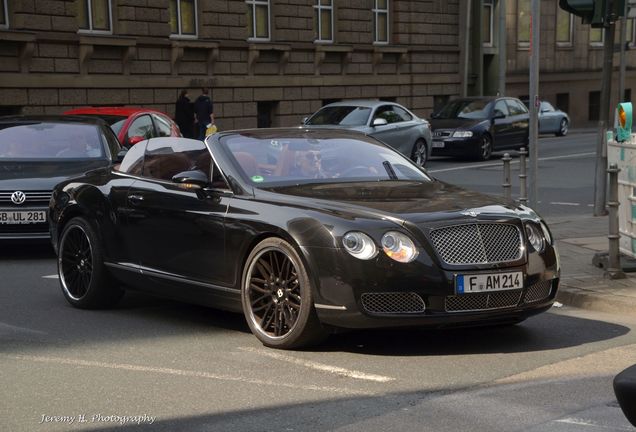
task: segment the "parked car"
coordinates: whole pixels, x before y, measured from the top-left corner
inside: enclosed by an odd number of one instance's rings
[[[621,372],[614,378],[613,383],[614,392],[618,402],[625,416],[632,425],[636,427],[636,363]]]
[[[425,120],[419,118],[405,107],[396,103],[373,100],[349,100],[326,105],[311,116],[303,121],[304,125],[311,128],[317,127],[338,128],[353,130],[365,133],[376,138],[401,152],[421,166],[425,165],[431,153],[431,132],[429,123]]]
[[[547,101],[541,101],[538,115],[539,121],[539,134],[554,134],[557,136],[566,136],[569,130],[570,123],[570,119],[567,113],[555,107]],[[522,99],[522,102],[529,108],[529,99]]]
[[[71,305],[81,308],[111,307],[122,297],[124,287],[244,313],[252,332],[267,347],[292,348],[319,342],[329,329],[420,326],[431,327],[514,324],[550,308],[557,292],[560,269],[554,241],[544,221],[528,207],[466,190],[433,179],[415,163],[371,136],[340,130],[293,128],[285,129],[262,129],[217,133],[203,142],[181,138],[156,138],[134,145],[118,168],[95,171],[56,186],[50,210],[52,240],[58,256],[58,268],[63,295]]]
[[[145,108],[125,107],[89,107],[70,110],[65,112],[66,115],[94,116],[100,118],[108,123],[115,133],[123,146],[128,147],[146,139],[157,137],[180,137],[181,133],[177,125],[168,115],[161,112]]]
[[[118,140],[106,123],[99,119],[91,119],[68,116],[17,116],[13,117],[0,117],[0,240],[49,239],[48,215],[47,211],[53,188],[56,184],[71,177],[78,176],[90,170],[110,166],[112,162],[116,161],[121,150]]]
[[[494,151],[509,149],[517,149],[528,145],[529,123],[528,111],[525,105],[518,99],[506,97],[479,97],[477,98],[460,98],[450,101],[431,116],[431,125],[433,137],[432,148],[432,155],[463,157],[469,157],[481,160],[488,160]]]

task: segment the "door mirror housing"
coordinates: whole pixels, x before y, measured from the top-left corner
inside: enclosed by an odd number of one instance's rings
[[[121,163],[123,160],[128,151],[128,149],[126,148],[122,148],[117,154],[114,161],[116,163]]]
[[[506,118],[506,116],[503,112],[499,111],[495,111],[494,115],[493,116],[493,120]]]
[[[182,185],[187,188],[200,189],[208,186],[210,182],[207,175],[203,171],[199,170],[193,170],[189,171],[186,171],[179,173],[172,177],[172,182]]]
[[[132,146],[140,142],[145,140],[146,139],[142,136],[132,136],[127,139],[127,142],[128,146]]]
[[[373,127],[387,125],[388,123],[386,119],[382,118],[375,118],[372,123]]]
[[[302,123],[300,124],[305,125],[306,125],[308,120],[309,120],[309,117],[305,117],[302,119]]]

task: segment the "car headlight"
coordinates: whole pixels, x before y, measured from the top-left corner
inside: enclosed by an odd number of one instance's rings
[[[455,138],[468,138],[473,136],[473,132],[471,131],[463,131],[459,130],[461,131],[454,131],[452,137]]]
[[[383,235],[381,242],[383,250],[387,256],[396,261],[403,263],[407,263],[411,262],[417,258],[418,252],[412,240],[402,233],[394,231],[389,231]]]
[[[533,223],[526,223],[525,225],[526,235],[529,242],[535,250],[540,253],[543,252],[545,246],[545,242],[543,234],[541,230]]]
[[[356,258],[364,260],[369,260],[376,256],[378,251],[374,242],[368,235],[361,232],[347,232],[342,239],[342,243],[347,252]]]
[[[542,227],[543,234],[548,244],[553,244],[553,239],[550,231],[544,221],[540,221],[541,229]]]

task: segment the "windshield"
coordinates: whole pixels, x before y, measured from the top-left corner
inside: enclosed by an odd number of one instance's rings
[[[306,124],[309,125],[330,125],[353,126],[362,126],[366,125],[372,108],[356,106],[333,106],[331,107],[325,107],[320,110],[309,119]]]
[[[404,180],[427,181],[431,180],[423,171],[402,155],[370,138],[353,139],[340,137],[328,138],[298,137],[260,138],[245,134],[224,136],[219,143],[229,151],[246,178],[261,186],[268,186],[330,182]]]
[[[66,123],[47,123],[35,122],[31,124],[0,124],[0,159],[96,159],[105,157],[99,128],[94,125]]]
[[[444,119],[486,119],[489,115],[489,107],[490,101],[486,100],[454,100],[445,105],[436,115],[435,118]]]
[[[118,135],[121,129],[128,117],[119,115],[92,114],[78,114],[82,116],[86,116],[97,117],[105,121],[109,125],[116,135]]]

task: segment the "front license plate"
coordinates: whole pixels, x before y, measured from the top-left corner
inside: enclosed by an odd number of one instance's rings
[[[518,272],[482,274],[457,275],[455,280],[456,292],[459,294],[481,292],[521,289],[523,286],[523,272]]]
[[[26,210],[24,211],[0,211],[0,224],[29,224],[42,223],[46,222],[46,210]]]
[[[435,141],[435,139],[432,143],[432,147],[435,148],[444,148],[445,146],[445,142],[443,141]]]

